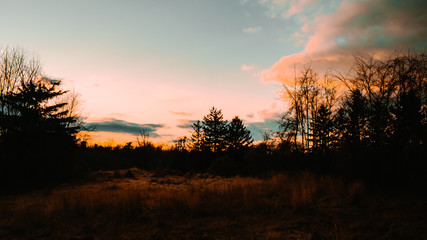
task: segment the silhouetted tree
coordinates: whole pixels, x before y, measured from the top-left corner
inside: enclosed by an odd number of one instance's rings
[[[69,139],[71,142],[75,142],[75,135],[80,127],[74,124],[78,118],[68,115],[68,110],[62,110],[67,103],[50,104],[51,100],[65,93],[65,91],[56,89],[60,82],[53,82],[42,79],[36,81],[32,80],[26,82],[22,82],[17,91],[9,94],[3,98],[8,109],[7,113],[1,112],[2,116],[6,124],[1,126],[4,131],[3,137],[11,135],[15,136],[23,134],[24,135],[36,132],[42,134],[46,134],[54,136],[62,136]]]
[[[195,151],[201,151],[203,146],[203,127],[202,123],[198,120],[196,122],[192,124],[192,127],[193,131],[191,137],[191,149]]]
[[[4,156],[2,159],[7,167],[5,169],[13,172],[18,170],[25,176],[20,176],[22,181],[31,180],[32,182],[43,181],[47,181],[51,178],[55,178],[64,177],[69,166],[71,153],[77,142],[76,135],[80,128],[77,117],[68,115],[68,111],[63,108],[67,103],[54,103],[54,99],[66,92],[57,89],[60,82],[53,82],[41,78],[37,80],[22,81],[17,90],[4,96],[3,100],[7,111],[0,112],[0,128],[1,130],[0,141]]]
[[[222,151],[226,149],[227,122],[228,121],[224,120],[222,112],[214,107],[212,107],[209,114],[204,117],[202,122],[203,128],[202,126],[203,132],[203,148],[204,148],[213,152],[217,152]]]
[[[333,131],[333,120],[332,113],[329,107],[325,105],[321,105],[318,109],[316,114],[311,124],[312,126],[312,132],[313,150],[316,151],[325,152],[330,148]]]
[[[184,137],[179,137],[178,139],[174,140],[173,139],[174,145],[173,149],[175,150],[182,151],[187,151],[189,147],[188,144],[189,141],[188,140],[187,136],[182,136]]]
[[[236,115],[228,125],[226,138],[228,150],[240,150],[244,149],[248,147],[253,143],[253,139],[250,132],[244,125],[242,120],[237,116]]]
[[[74,110],[70,109],[68,98],[63,98],[67,92],[60,89],[60,81],[47,78],[42,75],[40,64],[33,58],[29,58],[25,52],[19,49],[3,49],[0,53],[0,162],[0,182],[12,188],[16,184],[28,185],[28,183],[36,183],[42,181],[47,181],[68,176],[71,170],[71,156],[77,144],[76,136],[82,125],[82,121],[75,111],[76,104],[73,105]],[[74,98],[75,103],[78,98]]]
[[[16,48],[7,48],[3,49],[0,49],[0,111],[4,114],[8,114],[8,108],[5,101],[6,101],[5,97],[10,94],[16,92],[21,82],[34,81],[41,76],[41,69],[40,64],[38,60],[34,58],[29,58],[27,53],[24,50]]]
[[[364,140],[366,136],[367,124],[367,100],[358,89],[350,93],[350,94],[345,100],[342,109],[342,114],[343,121],[340,123],[343,124],[340,128],[343,133],[343,140],[345,143],[359,145]]]
[[[421,101],[415,94],[411,89],[410,91],[401,93],[397,101],[393,111],[395,118],[393,126],[393,130],[395,142],[401,147],[407,146],[409,144],[422,144],[426,134],[425,111],[423,112]]]

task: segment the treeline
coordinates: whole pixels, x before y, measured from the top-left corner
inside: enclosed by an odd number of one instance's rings
[[[385,60],[378,60],[372,57],[355,57],[354,66],[348,74],[329,74],[321,77],[309,67],[305,69],[291,81],[284,85],[284,99],[290,106],[278,123],[280,131],[265,135],[264,140],[255,144],[250,132],[237,115],[230,121],[225,120],[221,111],[213,107],[203,119],[193,123],[191,136],[181,137],[174,141],[174,147],[167,149],[154,146],[150,141],[148,135],[142,134],[138,137],[137,142],[115,147],[87,146],[86,142],[78,140],[77,133],[82,130],[82,119],[76,112],[76,95],[60,89],[60,82],[43,76],[38,62],[27,58],[23,51],[8,48],[0,53],[0,119],[1,185],[11,187],[53,182],[70,177],[77,177],[92,171],[122,169],[134,167],[145,169],[169,168],[185,172],[196,171],[224,175],[260,175],[273,171],[294,171],[307,170],[323,174],[337,175],[349,180],[360,179],[371,185],[421,189],[427,182],[426,148],[425,144],[427,132],[427,99],[426,54],[411,52]]]
[[[289,170],[308,169],[312,171],[342,175],[347,178],[360,178],[373,184],[414,185],[427,183],[425,173],[427,166],[425,159],[426,154],[427,120],[427,74],[426,67],[427,59],[424,53],[409,52],[382,61],[371,56],[366,57],[356,56],[352,69],[345,75],[340,73],[328,74],[321,77],[309,67],[305,68],[297,77],[283,85],[285,102],[289,103],[289,108],[278,123],[281,130],[266,137],[265,141],[245,151],[245,161],[238,162],[242,169],[252,166],[258,169],[272,169]],[[210,114],[204,117],[203,122],[193,123],[193,132],[186,149],[190,151],[200,151],[199,144],[207,144],[206,150],[214,152],[230,150],[220,146],[227,145],[227,140],[216,136],[216,145],[210,145],[211,131],[208,125],[221,126],[221,121],[214,117],[217,111],[214,107]],[[264,166],[253,163],[247,156],[255,153]],[[183,149],[182,144],[186,138],[180,138],[178,149]],[[243,134],[233,133],[238,136]]]
[[[253,139],[249,130],[244,125],[242,120],[237,115],[229,122],[223,118],[222,111],[212,107],[209,114],[205,116],[202,121],[199,120],[192,124],[193,133],[190,138],[182,137],[175,140],[175,149],[183,151],[208,151],[212,152],[235,151],[241,151],[245,150],[252,145]]]
[[[291,143],[293,148],[305,152],[323,152],[348,148],[389,146],[393,145],[405,148],[419,146],[425,142],[426,136],[426,123],[427,111],[426,107],[427,93],[426,54],[410,53],[384,61],[372,58],[355,57],[355,64],[347,76],[341,75],[327,76],[321,81],[316,74],[309,68],[303,71],[300,77],[296,78],[292,86],[284,85],[286,92],[291,104],[289,111],[283,117],[281,123],[282,130],[280,137],[282,141]],[[338,87],[334,85],[333,78],[344,86]]]
[[[312,69],[306,68],[299,76],[295,78],[293,84],[283,85],[290,107],[281,120],[280,124],[282,131],[276,133],[278,144],[291,151],[303,153],[312,160],[319,159],[323,165],[317,169],[328,167],[329,171],[344,175],[348,177],[362,178],[366,181],[378,184],[405,185],[409,182],[413,185],[421,184],[425,185],[427,179],[424,174],[427,169],[425,158],[426,154],[427,118],[427,78],[426,65],[427,59],[424,53],[409,52],[405,54],[396,56],[387,60],[379,60],[372,57],[355,57],[354,65],[348,74],[328,74],[321,79]]]

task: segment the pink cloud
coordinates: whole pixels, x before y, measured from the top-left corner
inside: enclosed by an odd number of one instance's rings
[[[326,71],[334,70],[342,72],[350,69],[354,59],[353,55],[370,54],[377,58],[389,57],[394,51],[408,49],[418,45],[425,46],[425,37],[427,33],[426,27],[427,17],[422,10],[423,6],[417,6],[415,0],[409,1],[402,6],[390,0],[379,0],[377,1],[363,1],[359,2],[345,1],[340,5],[336,12],[319,16],[310,23],[303,26],[299,32],[295,33],[290,39],[300,43],[305,40],[305,49],[299,53],[283,57],[269,69],[258,74],[263,81],[273,81],[283,83],[295,76],[304,66],[309,66],[316,71],[322,73]]]
[[[271,111],[268,109],[264,109],[257,112],[262,119],[275,119],[280,118],[282,112],[281,110],[277,110]]]
[[[289,9],[282,15],[287,18],[292,16],[301,12],[308,6],[315,3],[318,0],[293,0],[290,2],[290,6]]]
[[[288,18],[294,15],[298,14],[302,12],[309,6],[317,2],[317,0],[259,0],[259,3],[267,7],[268,9],[268,15],[273,18],[280,16],[284,18]]]
[[[244,71],[249,71],[253,69],[254,69],[254,65],[250,65],[242,64],[241,66],[241,70]]]
[[[183,112],[170,111],[172,114],[182,116],[191,116],[192,114],[193,113]]]

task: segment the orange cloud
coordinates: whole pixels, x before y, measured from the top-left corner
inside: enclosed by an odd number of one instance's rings
[[[290,38],[298,43],[305,42],[305,49],[299,53],[283,57],[269,69],[258,74],[264,82],[270,81],[286,83],[301,71],[304,67],[309,66],[314,70],[320,73],[331,71],[345,72],[350,69],[354,60],[354,55],[369,54],[379,59],[390,56],[397,50],[417,47],[421,49],[426,46],[426,39],[427,29],[426,25],[427,19],[423,9],[427,8],[427,3],[418,4],[417,0],[409,0],[404,4],[390,0],[380,0],[376,1],[344,1],[339,7],[335,13],[318,16],[314,21],[303,26],[300,31],[295,34]]]

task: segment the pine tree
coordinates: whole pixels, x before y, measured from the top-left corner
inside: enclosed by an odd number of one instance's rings
[[[57,89],[60,82],[53,82],[42,79],[35,80],[22,81],[17,90],[4,95],[3,100],[7,111],[0,111],[0,146],[4,157],[3,166],[10,171],[19,170],[26,179],[32,181],[36,180],[43,181],[51,180],[50,178],[62,177],[63,173],[66,169],[71,152],[76,143],[76,135],[80,128],[78,118],[68,114],[68,110],[64,110],[67,103],[55,103],[55,99],[66,92]]]
[[[212,107],[208,115],[204,116],[202,124],[203,133],[203,147],[207,150],[214,152],[219,152],[225,150],[226,146],[225,142],[227,133],[227,122],[228,121],[224,120],[222,112],[214,107]]]
[[[250,132],[244,125],[241,119],[237,116],[236,115],[228,125],[228,130],[226,139],[228,148],[230,150],[240,150],[248,147],[253,143],[253,139]]]
[[[60,82],[51,82],[40,79],[36,81],[21,82],[17,92],[11,93],[5,96],[5,101],[9,110],[6,114],[2,113],[3,122],[1,127],[3,131],[2,137],[15,136],[32,136],[37,138],[41,138],[45,141],[56,139],[52,142],[57,142],[58,138],[69,141],[70,145],[75,139],[75,135],[79,129],[79,126],[76,126],[77,118],[68,115],[68,111],[63,109],[68,103],[52,103],[52,100],[66,92],[56,89]],[[30,139],[33,141],[37,139]]]
[[[326,105],[322,105],[318,108],[316,116],[313,119],[312,124],[311,122],[312,128],[312,133],[313,149],[319,151],[324,152],[330,148],[331,140],[333,129],[333,122],[331,110]]]
[[[345,113],[344,115],[345,121],[343,122],[344,126],[343,125],[344,135],[344,140],[346,143],[358,145],[363,142],[366,137],[367,119],[367,101],[360,90],[356,89],[358,90],[352,91],[350,95],[345,101],[343,109]]]
[[[191,138],[191,149],[195,151],[201,151],[203,146],[203,128],[202,124],[198,119],[196,122],[192,124],[193,132]]]

